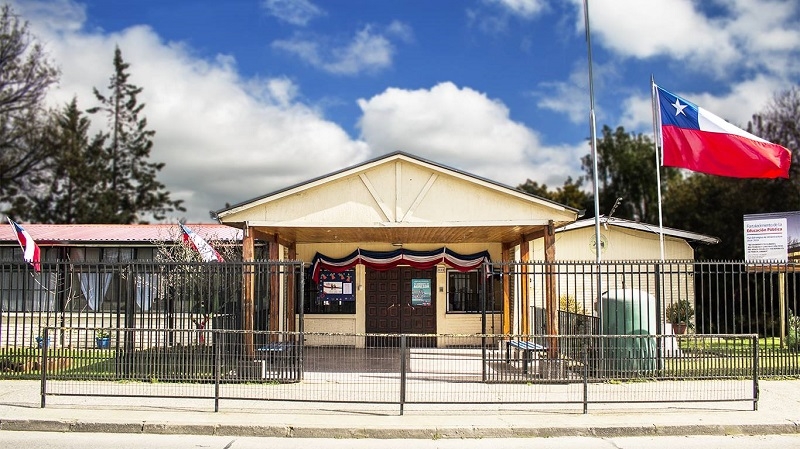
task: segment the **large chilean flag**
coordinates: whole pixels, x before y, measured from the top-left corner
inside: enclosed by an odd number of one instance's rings
[[[36,272],[41,271],[40,249],[28,232],[21,226],[9,218],[7,217],[8,220],[14,230],[17,239],[23,251],[23,257],[26,262],[30,263]]]
[[[733,125],[704,109],[656,85],[659,108],[658,112],[661,128],[662,150],[662,165],[682,168],[713,175],[742,178],[788,178],[791,159],[791,152],[785,147],[768,142]]]

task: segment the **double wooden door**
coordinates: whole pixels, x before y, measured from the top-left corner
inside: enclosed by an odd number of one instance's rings
[[[436,334],[436,268],[421,270],[410,267],[397,267],[393,269],[382,271],[366,268],[366,333],[400,334]]]

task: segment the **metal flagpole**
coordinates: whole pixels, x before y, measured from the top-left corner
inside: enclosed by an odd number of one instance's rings
[[[591,39],[589,20],[589,15],[588,0],[584,0],[584,12],[588,62],[588,80],[590,103],[590,131],[591,151],[593,162],[594,199],[595,217],[595,240],[596,266],[596,290],[595,306],[598,316],[599,327],[598,329],[599,333],[603,334],[603,319],[602,288],[601,263],[602,257],[602,242],[600,234],[599,184],[597,143],[596,140],[596,121],[594,107],[594,96],[592,62]],[[598,354],[603,354],[603,341],[599,340]]]
[[[588,81],[590,101],[590,128],[591,150],[593,162],[594,203],[595,213],[595,243],[596,261],[600,262],[602,258],[602,247],[600,235],[599,191],[598,159],[596,137],[596,122],[594,106],[593,72],[592,63],[591,39],[590,30],[589,19],[588,0],[584,0],[584,10],[586,39],[588,52]]]
[[[660,121],[659,117],[658,96],[653,76],[651,73],[651,93],[653,120],[654,142],[657,178],[657,193],[659,221],[659,229],[660,253],[661,261],[665,260],[662,205],[661,180],[660,173],[661,159],[659,150],[660,134]]]

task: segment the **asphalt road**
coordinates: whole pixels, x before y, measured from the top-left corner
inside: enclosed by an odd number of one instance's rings
[[[515,449],[570,449],[574,448],[591,449],[633,449],[650,448],[712,449],[717,448],[734,449],[787,448],[800,447],[800,435],[785,435],[681,436],[596,438],[583,437],[480,439],[332,439],[236,437],[181,435],[119,434],[0,431],[0,447],[23,447],[33,449],[83,449],[87,447],[125,449],[141,448],[158,449],[165,448],[242,449],[268,448],[273,449],[375,449],[483,449],[492,448]]]

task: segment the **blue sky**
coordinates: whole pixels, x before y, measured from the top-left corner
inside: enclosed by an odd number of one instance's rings
[[[118,45],[130,66],[131,81],[143,88],[144,113],[156,135],[151,159],[167,163],[160,176],[173,196],[184,200],[189,210],[181,215],[192,221],[209,221],[208,212],[394,151],[404,151],[513,186],[530,179],[556,188],[568,177],[581,177],[580,158],[589,153],[589,105],[587,59],[582,0],[357,0],[147,0],[129,1],[13,0],[12,7],[26,20],[62,73],[60,85],[49,93],[50,104],[60,107],[76,96],[82,109],[94,106],[93,87],[104,90],[111,74],[114,45]],[[800,2],[793,0],[589,0],[597,123],[652,135],[649,82],[651,73],[659,84],[741,127],[776,94],[800,82]]]

